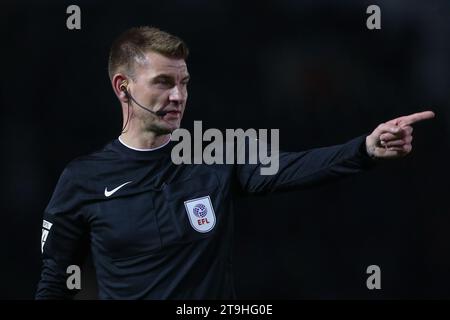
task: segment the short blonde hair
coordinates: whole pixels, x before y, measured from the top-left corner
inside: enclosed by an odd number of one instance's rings
[[[140,60],[145,59],[145,53],[152,51],[163,55],[172,58],[182,59],[186,60],[189,54],[189,50],[186,44],[179,38],[157,28],[146,26],[142,26],[129,29],[123,33],[114,41],[110,51],[108,63],[108,72],[111,80],[116,73],[123,72],[132,77],[133,77],[135,64]]]

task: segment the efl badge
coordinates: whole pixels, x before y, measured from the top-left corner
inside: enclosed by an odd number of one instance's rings
[[[204,233],[208,232],[214,228],[216,221],[215,213],[209,196],[205,196],[207,197],[198,198],[186,201],[184,203],[191,225],[195,230],[199,232]]]

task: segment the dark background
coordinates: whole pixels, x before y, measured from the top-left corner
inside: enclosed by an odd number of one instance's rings
[[[361,299],[450,298],[450,239],[449,180],[450,34],[450,1],[324,1],[278,0],[253,2],[192,0],[188,1],[4,1],[0,4],[1,74],[0,87],[2,142],[2,178],[0,299],[33,299],[40,271],[40,242],[42,214],[62,170],[71,159],[96,150],[119,135],[122,123],[120,108],[111,88],[107,73],[107,56],[112,41],[119,33],[132,26],[153,25],[180,36],[188,43],[191,53],[188,63],[191,79],[188,104],[182,126],[192,128],[194,120],[203,120],[203,128],[280,128],[280,148],[291,151],[342,143],[358,135],[369,133],[380,123],[401,115],[430,109],[436,112],[436,119],[415,125],[413,154],[405,159],[384,163],[372,171],[319,187],[263,197],[239,198],[236,208],[235,271],[238,297],[262,299]],[[381,30],[368,30],[366,9],[371,3],[381,6]],[[381,267],[381,290],[368,291],[366,268],[373,264]],[[81,30],[68,30],[66,9],[71,3],[81,7]],[[86,266],[80,298],[95,298],[95,282],[91,268]]]

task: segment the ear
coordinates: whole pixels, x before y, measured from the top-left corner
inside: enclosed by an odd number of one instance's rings
[[[125,93],[124,87],[124,83],[126,89],[126,83],[128,82],[128,78],[123,74],[122,73],[118,73],[113,76],[112,82],[112,86],[115,93],[118,98],[121,102],[126,103],[128,102],[128,99]]]

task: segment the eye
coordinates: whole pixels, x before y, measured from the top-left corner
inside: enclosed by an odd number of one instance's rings
[[[165,89],[173,86],[174,84],[173,80],[167,77],[157,77],[157,78],[153,80],[153,83],[159,87],[163,88]]]
[[[166,79],[161,79],[157,80],[158,85],[159,84],[168,85],[170,84],[170,81]]]

